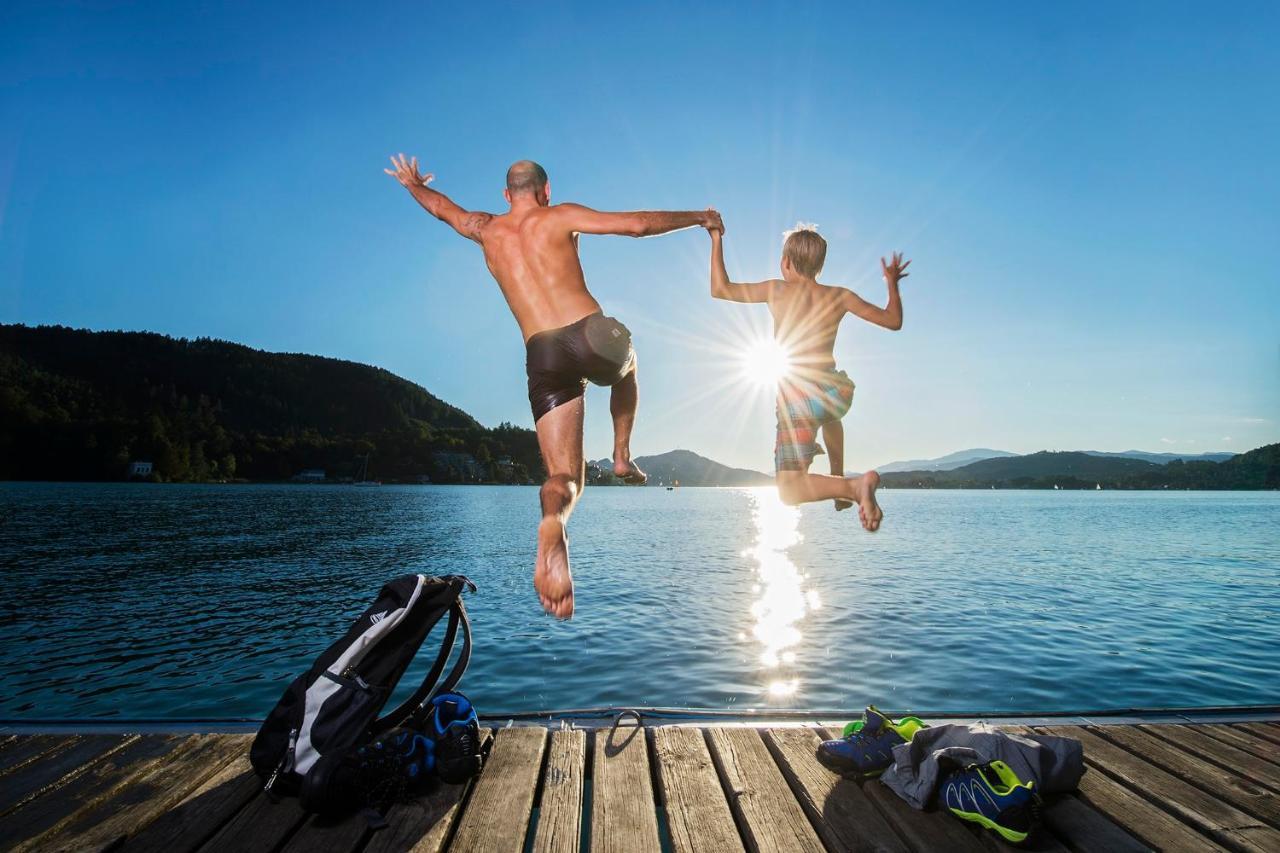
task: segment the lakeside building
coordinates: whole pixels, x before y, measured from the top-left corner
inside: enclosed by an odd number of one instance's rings
[[[464,482],[480,482],[487,479],[487,472],[471,453],[452,453],[443,451],[434,453],[432,457],[434,464],[450,478],[455,478]]]
[[[136,460],[129,463],[127,473],[127,477],[131,479],[146,478],[150,477],[153,472],[153,463],[149,461]]]
[[[323,482],[326,478],[326,473],[324,469],[313,469],[304,469],[291,479],[295,482]]]

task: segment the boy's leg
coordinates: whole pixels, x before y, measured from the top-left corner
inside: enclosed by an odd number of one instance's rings
[[[876,500],[875,494],[880,482],[879,473],[872,471],[858,477],[840,477],[786,470],[778,471],[776,480],[780,497],[784,503],[791,505],[833,499],[842,499],[857,502],[862,525],[869,531],[877,531],[883,518],[883,513]]]
[[[639,469],[631,459],[630,440],[638,404],[637,369],[633,366],[630,373],[611,387],[610,410],[614,426],[614,452],[613,459],[614,473],[629,485],[643,485],[647,479],[647,475]]]
[[[548,476],[540,491],[542,518],[538,530],[534,585],[545,611],[561,618],[571,617],[574,607],[574,596],[565,525],[582,491],[584,482],[583,437],[584,398],[580,396],[547,412],[535,424],[541,452]]]
[[[830,471],[833,476],[844,477],[844,432],[841,420],[833,420],[823,425],[821,432],[830,464]],[[836,498],[834,502],[837,512],[853,507],[853,501],[845,498]]]

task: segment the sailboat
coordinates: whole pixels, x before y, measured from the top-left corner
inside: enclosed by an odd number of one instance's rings
[[[372,480],[367,480],[368,469],[370,454],[364,454],[363,461],[360,471],[359,478],[352,484],[356,486],[366,487],[371,486],[378,486],[382,485],[380,481]]]

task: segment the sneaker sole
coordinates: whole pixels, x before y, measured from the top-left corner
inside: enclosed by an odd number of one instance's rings
[[[1003,827],[981,814],[962,811],[954,808],[948,808],[950,812],[961,819],[976,823],[997,833],[1006,840],[1015,844],[1024,842],[1028,837],[1030,833],[1026,832],[1019,832]]]

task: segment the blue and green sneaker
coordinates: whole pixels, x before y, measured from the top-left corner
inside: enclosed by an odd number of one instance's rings
[[[976,823],[997,833],[1007,841],[1016,844],[1025,841],[1039,820],[1040,800],[1033,781],[1023,783],[1009,766],[998,760],[983,764],[976,764],[954,770],[943,776],[939,786],[939,802],[949,811],[962,819]]]
[[[850,778],[869,778],[878,775],[893,764],[892,748],[910,741],[914,734],[926,725],[918,718],[909,716],[896,723],[872,706],[868,706],[862,719],[846,726],[844,738],[822,742],[818,748],[817,757],[823,765]]]

